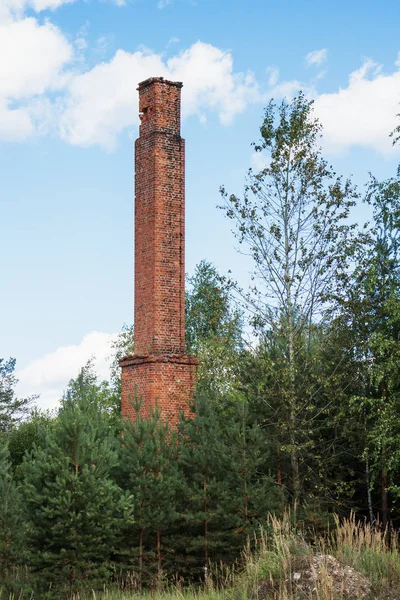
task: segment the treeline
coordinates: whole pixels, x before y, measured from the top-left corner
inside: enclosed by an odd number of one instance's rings
[[[89,364],[69,386],[56,418],[38,414],[1,437],[0,456],[0,572],[2,585],[19,592],[21,585],[35,591],[39,598],[58,598],[112,584],[137,589],[143,586],[155,588],[176,577],[189,582],[202,581],[212,561],[228,563],[236,559],[248,536],[263,523],[270,512],[280,511],[283,501],[282,491],[268,474],[270,454],[268,437],[244,405],[232,401],[222,404],[211,401],[211,394],[197,395],[196,416],[181,419],[178,430],[172,430],[160,420],[156,409],[152,419],[124,423],[101,405],[101,387],[97,384]]]
[[[203,261],[188,280],[186,303],[186,349],[200,358],[199,380],[191,419],[182,418],[177,431],[172,431],[154,414],[150,421],[121,422],[118,358],[132,349],[132,328],[124,329],[116,345],[112,381],[99,383],[89,363],[68,387],[56,417],[35,412],[20,422],[27,403],[15,397],[14,361],[0,362],[0,575],[9,588],[31,585],[40,598],[70,596],[76,590],[101,588],[104,584],[155,588],[175,576],[187,582],[204,580],[212,563],[231,563],[239,557],[242,546],[266,521],[269,512],[281,513],[290,506],[292,518],[322,531],[329,526],[333,512],[347,516],[351,511],[379,527],[398,526],[400,519],[400,170],[384,182],[371,177],[362,196],[348,179],[339,178],[323,157],[318,144],[322,128],[312,113],[312,104],[300,93],[291,103],[268,104],[255,151],[265,156],[265,168],[258,172],[249,171],[242,195],[229,194],[222,188],[223,209],[230,220],[240,248],[250,256],[254,267],[249,288],[240,288],[233,278],[221,277],[212,265]],[[355,224],[351,217],[363,201],[369,222]]]

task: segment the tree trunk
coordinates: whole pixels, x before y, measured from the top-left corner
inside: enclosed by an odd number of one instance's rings
[[[282,476],[280,458],[280,449],[278,444],[277,453],[276,451],[277,459],[277,471],[276,475],[277,479],[277,485],[280,486],[282,485]]]
[[[248,511],[248,490],[247,479],[248,475],[247,466],[246,436],[245,410],[244,404],[242,410],[242,415],[243,437],[243,499],[245,522],[245,529],[247,533]]]
[[[300,483],[299,462],[296,447],[295,449],[296,440],[294,435],[294,431],[292,429],[291,436],[291,446],[292,444],[291,459],[292,482],[293,488],[293,506],[295,510],[297,509],[300,497]]]
[[[389,511],[388,502],[387,485],[388,487],[386,464],[386,451],[385,446],[382,450],[382,456],[381,479],[381,511],[382,525],[383,529],[386,529],[389,519]]]
[[[296,435],[296,412],[295,367],[295,312],[293,304],[292,289],[291,257],[290,252],[291,245],[290,234],[290,221],[289,208],[290,204],[289,189],[289,177],[291,162],[290,152],[289,154],[286,170],[286,186],[283,210],[284,235],[285,239],[285,277],[286,301],[285,314],[288,339],[288,349],[289,375],[288,388],[289,430],[289,436],[291,448],[290,456],[292,477],[293,497],[293,503],[294,509],[296,509],[300,498],[300,483],[299,464]]]
[[[158,570],[157,578],[157,582],[158,586],[161,586],[161,576],[162,572],[161,557],[161,532],[159,528],[158,528],[156,533],[157,535],[157,572]]]
[[[366,454],[365,462],[365,466],[366,482],[367,488],[368,508],[370,521],[371,525],[374,523],[374,519],[372,501],[370,482],[369,465],[369,463],[368,454]]]
[[[204,548],[205,570],[205,574],[207,569],[208,561],[208,520],[205,515],[204,526]],[[207,479],[206,472],[204,469],[203,474],[203,490],[204,496],[203,507],[204,515],[208,514],[207,513]]]
[[[143,527],[140,531],[139,540],[139,589],[141,592],[142,586],[142,580],[143,560],[143,540],[144,532]]]
[[[291,452],[290,458],[291,460],[292,482],[293,490],[293,504],[295,511],[298,505],[300,497],[300,481],[299,464],[296,434],[296,406],[295,397],[296,399],[295,382],[294,343],[294,326],[292,313],[290,313],[289,318],[289,388],[288,392],[289,400],[289,425]]]

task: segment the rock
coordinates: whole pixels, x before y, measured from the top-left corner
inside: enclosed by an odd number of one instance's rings
[[[351,600],[355,599],[360,600],[368,597],[371,592],[371,585],[368,579],[350,566],[341,564],[333,555],[319,553],[308,557],[300,556],[292,558],[291,568],[292,576],[284,583],[293,600],[300,600],[321,597],[318,591],[323,591],[330,596]],[[253,597],[256,600],[262,600],[273,597],[282,585],[283,581],[263,581]]]

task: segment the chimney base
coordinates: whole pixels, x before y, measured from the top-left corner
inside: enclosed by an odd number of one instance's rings
[[[136,412],[133,403],[137,400],[142,401],[139,415],[145,419],[150,418],[153,410],[158,406],[161,419],[169,422],[172,426],[176,426],[179,420],[179,413],[190,414],[197,378],[197,369],[199,362],[195,356],[183,355],[158,354],[145,356],[133,355],[124,357],[120,362],[122,369],[122,413],[125,418],[135,420]]]

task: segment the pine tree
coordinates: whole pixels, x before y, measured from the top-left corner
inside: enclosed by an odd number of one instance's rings
[[[177,508],[177,500],[182,489],[177,462],[178,448],[176,434],[159,418],[159,410],[155,409],[150,419],[141,418],[139,412],[140,402],[136,402],[137,414],[134,422],[126,421],[124,429],[124,441],[122,449],[120,472],[121,485],[135,497],[134,524],[126,533],[126,553],[131,560],[130,568],[139,571],[139,584],[160,583],[164,570],[169,571],[169,555],[163,544],[163,534],[171,529],[178,517]]]
[[[223,407],[219,406],[213,397],[213,393],[203,387],[196,392],[196,415],[192,418],[183,416],[179,427],[180,447],[180,467],[187,486],[182,501],[182,518],[187,523],[179,541],[180,551],[184,557],[191,576],[197,578],[205,575],[210,562],[226,561],[233,557],[234,553],[230,547],[230,538],[232,527],[232,515],[225,510],[224,499],[233,494],[226,477],[229,450],[224,442],[222,422],[226,419]]]
[[[16,361],[13,357],[6,361],[0,357],[0,432],[7,432],[20,422],[23,416],[27,414],[31,403],[35,398],[34,396],[26,398],[17,398],[15,391],[15,387],[18,381],[14,375],[15,369]]]
[[[55,422],[55,417],[46,412],[42,412],[38,410],[33,410],[28,419],[24,421],[10,431],[7,435],[10,458],[13,469],[16,469],[17,477],[19,474],[18,466],[22,464],[24,455],[32,451],[35,446],[43,446],[45,442],[44,435],[47,428],[51,428]]]
[[[26,531],[25,522],[23,511],[22,498],[15,482],[13,479],[7,446],[4,442],[3,438],[0,438],[0,580],[2,584],[7,591],[14,589],[17,584],[14,580],[13,573],[13,568],[22,563],[24,555],[24,543]]]
[[[42,598],[71,597],[78,590],[101,589],[113,570],[112,558],[119,544],[122,532],[131,519],[132,507],[132,497],[121,490],[111,478],[111,471],[118,461],[117,442],[103,413],[98,404],[92,389],[91,393],[76,395],[66,394],[57,421],[53,427],[45,432],[45,446],[36,448],[24,462],[24,491],[30,523],[30,552],[28,561],[34,572],[35,588]]]
[[[231,543],[231,547],[235,547],[238,554],[244,546],[248,537],[253,538],[260,527],[266,525],[269,514],[278,512],[282,508],[283,498],[282,490],[272,478],[268,468],[272,451],[271,442],[268,437],[266,431],[261,428],[250,413],[248,404],[244,402],[239,403],[235,402],[231,406],[230,411],[225,419],[223,434],[225,454],[225,478],[229,486],[230,494],[226,497],[222,497],[221,501],[225,512],[231,516],[233,522],[234,532]]]

